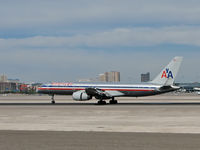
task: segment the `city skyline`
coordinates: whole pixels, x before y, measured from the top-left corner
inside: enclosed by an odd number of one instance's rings
[[[199,11],[200,2],[195,0],[190,1],[182,0],[181,2],[177,0],[162,1],[154,0],[150,1],[146,0],[128,0],[124,1],[120,0],[111,0],[107,1],[89,0],[84,1],[78,0],[72,1],[34,0],[27,1],[23,0],[14,1],[9,0],[1,2],[0,8],[1,12],[0,18],[1,20],[0,29],[0,72],[5,73],[10,78],[18,78],[22,81],[45,82],[72,82],[82,78],[88,78],[106,70],[118,70],[121,74],[121,82],[135,82],[140,81],[140,73],[149,71],[153,79],[167,63],[175,56],[183,56],[184,58],[180,71],[175,82],[200,82],[200,71],[199,67],[200,61],[200,24]]]

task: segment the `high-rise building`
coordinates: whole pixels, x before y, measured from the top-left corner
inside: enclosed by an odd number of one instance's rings
[[[108,82],[120,82],[120,72],[112,71],[110,72],[108,72]]]
[[[14,79],[7,79],[7,76],[3,74],[3,75],[0,76],[0,93],[9,92],[13,92],[17,91],[18,87],[18,83],[20,81],[18,79],[12,80]]]
[[[1,74],[0,81],[3,82],[7,82],[8,80],[7,81],[7,76],[3,74],[2,76]]]
[[[106,72],[103,74],[99,74],[99,81],[108,82],[120,82],[120,72],[112,71],[110,72]]]
[[[150,73],[148,72],[145,74],[141,74],[141,82],[146,82],[150,81]]]
[[[99,74],[98,79],[99,81],[106,82],[106,77],[105,73],[103,74]]]

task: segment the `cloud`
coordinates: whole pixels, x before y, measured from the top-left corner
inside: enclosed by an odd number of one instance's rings
[[[122,28],[114,29],[110,31],[106,31],[97,33],[80,35],[75,35],[62,37],[56,36],[38,36],[26,38],[18,39],[0,39],[0,48],[39,48],[53,48],[57,47],[62,48],[77,48],[82,47],[97,48],[112,47],[110,48],[121,47],[125,47],[148,46],[153,46],[165,44],[185,45],[196,46],[200,46],[200,27],[192,26],[170,26],[172,27],[148,28],[144,27],[128,28]]]
[[[84,78],[96,77],[100,73],[107,71],[111,71],[115,70],[121,72],[122,81],[129,82],[140,82],[140,73],[151,72],[151,77],[154,78],[161,70],[177,53],[175,52],[163,51],[161,46],[159,51],[155,51],[149,50],[145,51],[134,50],[127,52],[115,52],[109,53],[109,48],[101,51],[87,51],[87,49],[79,48],[81,49],[73,48],[51,48],[46,49],[34,48],[17,48],[12,51],[6,50],[1,52],[0,59],[0,66],[1,70],[0,74],[3,73],[7,74],[9,78],[18,78],[22,81],[48,82],[55,81],[59,82],[76,81],[79,79]],[[194,81],[199,81],[200,73],[198,69],[199,59],[199,52],[195,53],[190,51],[188,52],[181,52],[177,54],[183,56],[184,56],[184,61],[179,74],[178,73],[177,81],[187,82]]]
[[[180,1],[178,0],[170,0],[166,1],[162,0],[128,0],[124,1],[120,0],[77,0],[72,1],[68,0],[61,0],[57,1],[53,0],[28,0],[30,1],[24,0],[13,1],[10,0],[1,2],[0,9],[0,17],[1,21],[0,28],[26,28],[30,29],[37,28],[44,28],[58,26],[60,27],[77,25],[78,24],[88,24],[91,26],[95,24],[97,27],[98,23],[101,26],[106,24],[110,26],[114,24],[122,24],[126,25],[135,24],[170,24],[168,25],[177,24],[199,24],[200,22],[199,14],[200,12],[199,8],[200,2],[196,0],[189,1],[185,0]]]
[[[75,81],[80,78],[94,77],[99,73],[107,71],[116,70],[122,72],[122,81],[132,81],[139,82],[140,73],[150,71],[153,77],[176,55],[186,56],[186,63],[183,67],[184,69],[179,77],[179,81],[184,79],[188,81],[198,81],[197,77],[200,75],[199,71],[195,69],[199,63],[199,52],[194,52],[190,45],[199,47],[200,32],[200,28],[195,26],[172,26],[171,27],[149,28],[145,27],[127,28],[119,28],[107,31],[90,34],[79,34],[65,37],[53,36],[48,37],[43,36],[39,36],[17,39],[12,38],[6,39],[0,39],[0,69],[9,75],[13,75],[15,78],[17,77],[24,81],[38,81],[42,82],[57,81]],[[161,46],[164,45],[169,45],[171,44],[184,45],[189,45],[187,52],[180,49],[179,50],[175,47]],[[191,75],[191,72],[195,72],[196,73]],[[118,52],[114,50],[118,48]],[[167,50],[172,49],[172,52]],[[143,51],[140,50],[144,47]],[[158,50],[153,50],[155,48]]]
[[[150,0],[85,0],[61,0],[57,1],[53,0],[19,0],[15,1],[9,0],[2,0],[0,7],[0,67],[3,72],[11,74],[27,81],[33,80],[34,81],[76,80],[78,78],[83,78],[92,77],[99,73],[112,70],[118,70],[122,72],[122,77],[128,79],[130,76],[133,81],[138,81],[140,72],[151,71],[157,73],[161,64],[166,64],[174,55],[182,55],[188,58],[184,69],[185,79],[197,81],[197,78],[190,74],[195,71],[197,67],[190,67],[199,64],[198,54],[200,43],[200,19],[199,15],[200,11],[200,1],[194,0]],[[197,76],[200,71],[196,71]]]

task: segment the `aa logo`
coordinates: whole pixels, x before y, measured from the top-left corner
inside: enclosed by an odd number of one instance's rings
[[[172,71],[170,71],[167,67],[167,69],[163,71],[161,78],[172,78],[173,80],[173,76]]]

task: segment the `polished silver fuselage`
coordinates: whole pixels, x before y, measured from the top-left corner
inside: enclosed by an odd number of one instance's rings
[[[162,86],[160,85],[154,85],[148,84],[144,85],[120,84],[86,84],[68,83],[53,83],[51,84],[45,84],[38,88],[38,93],[53,95],[53,94],[58,95],[71,95],[75,92],[78,91],[85,90],[88,88],[100,89],[101,90],[110,93],[116,92],[120,93],[114,96],[115,97],[126,96],[133,97],[146,96],[160,94],[176,90],[172,88],[167,88],[161,89]]]

